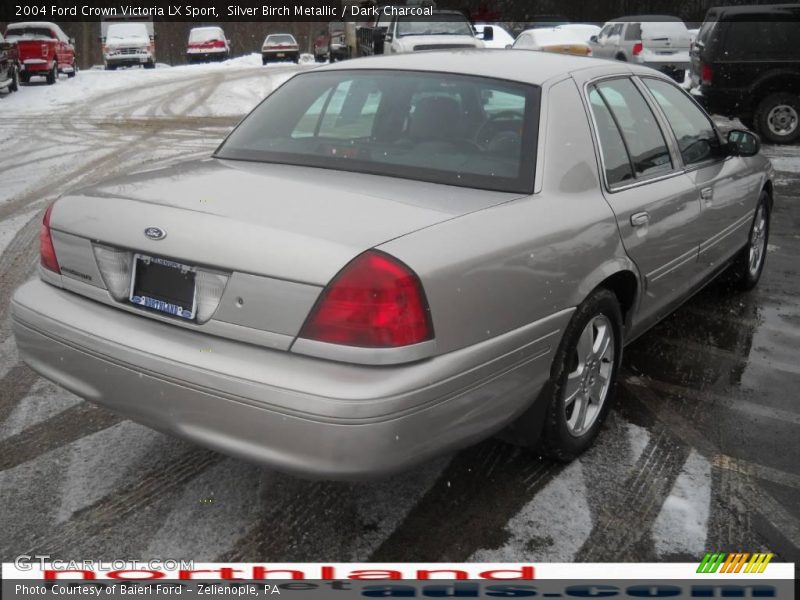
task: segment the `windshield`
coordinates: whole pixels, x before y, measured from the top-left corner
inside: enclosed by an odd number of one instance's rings
[[[220,158],[310,166],[390,176],[476,188],[528,193],[532,190],[539,96],[539,87],[485,78],[438,73],[368,70],[305,73],[295,77],[273,93],[250,114],[218,149],[216,156]]]
[[[6,38],[9,42],[21,39],[55,39],[56,37],[55,33],[48,28],[28,26],[26,27],[9,27],[6,32]]]
[[[146,26],[142,24],[115,24],[108,27],[107,34],[108,39],[120,38],[143,37],[149,37],[149,36]]]
[[[398,19],[397,30],[398,36],[415,35],[464,35],[473,36],[472,28],[464,16],[459,14],[449,14],[435,13],[431,15],[423,17],[417,16],[402,17]]]
[[[265,42],[266,44],[283,45],[295,45],[296,42],[292,35],[284,34],[279,35],[271,35],[266,38]]]
[[[200,29],[192,29],[189,36],[189,43],[200,43],[208,41],[219,40],[224,39],[224,35],[221,29],[217,28],[204,28]]]

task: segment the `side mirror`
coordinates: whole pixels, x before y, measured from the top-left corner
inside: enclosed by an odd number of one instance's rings
[[[743,130],[735,129],[728,132],[727,137],[727,151],[729,156],[738,156],[747,157],[756,155],[760,151],[761,145],[760,140],[756,134]]]
[[[598,36],[596,35],[592,35],[589,41],[592,43],[598,43]]]
[[[69,38],[69,43],[72,45],[76,44],[74,36]]]
[[[484,26],[482,39],[484,40],[482,41],[492,41],[494,38],[493,31],[493,27],[491,26]]]

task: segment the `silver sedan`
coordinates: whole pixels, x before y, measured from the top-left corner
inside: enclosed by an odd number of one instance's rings
[[[773,199],[772,169],[753,134],[735,130],[723,136],[699,106],[667,77],[647,68],[601,60],[512,50],[435,52],[349,61],[296,75],[264,100],[207,159],[118,178],[62,197],[47,209],[42,226],[39,278],[20,287],[13,297],[14,328],[21,355],[33,369],[81,396],[139,422],[241,458],[308,475],[337,478],[361,477],[393,471],[503,431],[507,438],[568,461],[592,444],[610,407],[623,348],[725,269],[744,290],[756,285],[764,265]]]

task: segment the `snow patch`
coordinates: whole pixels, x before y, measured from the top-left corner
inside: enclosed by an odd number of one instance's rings
[[[689,455],[680,474],[674,484],[670,494],[665,501],[652,529],[652,536],[656,551],[660,555],[679,554],[700,555],[706,550],[707,526],[710,512],[711,492],[711,464],[694,450]]]

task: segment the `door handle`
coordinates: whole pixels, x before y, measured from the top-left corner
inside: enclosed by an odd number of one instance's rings
[[[649,214],[645,211],[642,212],[634,213],[630,218],[631,225],[634,227],[639,227],[647,225],[649,222]]]
[[[712,200],[714,193],[713,188],[703,188],[700,193],[700,197],[704,200],[708,202],[708,201]]]

